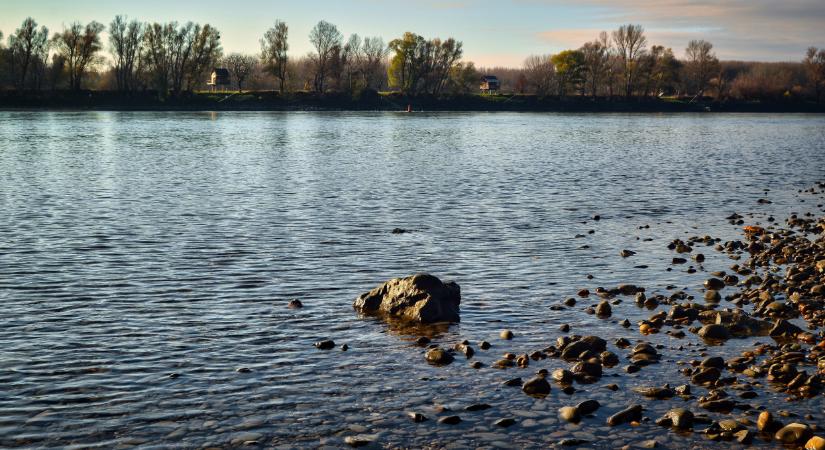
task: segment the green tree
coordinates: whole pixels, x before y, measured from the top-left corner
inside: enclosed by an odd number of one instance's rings
[[[563,97],[572,89],[581,86],[585,67],[584,62],[584,55],[581,51],[575,50],[565,50],[551,57],[551,61],[554,66],[556,76],[557,90],[559,97]]]

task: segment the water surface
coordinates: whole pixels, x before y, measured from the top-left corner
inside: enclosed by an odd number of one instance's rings
[[[507,351],[522,353],[544,348],[561,335],[559,324],[571,323],[573,333],[641,339],[637,331],[616,325],[625,316],[634,322],[651,314],[628,301],[614,307],[614,318],[604,321],[582,312],[594,299],[561,311],[549,309],[582,289],[636,282],[652,293],[671,293],[675,287],[697,296],[708,271],[727,269],[731,261],[707,248],[708,262],[694,275],[682,267],[666,272],[673,254],[664,247],[670,239],[709,234],[724,239],[739,238],[739,229],[723,219],[731,213],[759,212],[750,222],[816,209],[816,199],[796,194],[825,175],[825,115],[612,114],[174,113],[0,112],[0,447],[200,447],[237,445],[252,439],[267,447],[341,447],[346,436],[368,434],[382,447],[548,446],[565,437],[579,437],[609,448],[656,437],[662,445],[708,444],[700,434],[679,436],[654,426],[605,428],[603,418],[641,398],[626,388],[638,384],[685,383],[674,361],[700,358],[700,344],[691,333],[682,341],[660,334],[645,339],[664,345],[665,362],[632,375],[612,368],[602,380],[569,397],[556,387],[547,399],[537,401],[499,383],[504,380],[566,365],[549,359],[520,370],[471,369],[463,360],[441,369],[426,365],[415,336],[354,314],[353,298],[389,278],[427,271],[462,287],[462,322],[434,339],[440,345],[489,339],[494,347],[476,357],[489,365]],[[766,389],[752,404],[816,414],[812,423],[824,422],[822,398],[787,404],[783,396]],[[602,410],[579,425],[559,424],[556,409],[590,398],[603,402]],[[465,422],[453,427],[436,424],[436,404],[456,409]],[[312,343],[325,337],[350,346],[348,352],[314,350]],[[728,356],[754,343],[747,339],[708,351]],[[649,402],[647,416],[655,419],[674,402]],[[515,417],[519,423],[505,430],[491,424],[502,417]],[[432,420],[414,425],[404,413],[421,411]],[[513,329],[517,338],[507,344],[496,337],[502,328]],[[461,410],[471,403],[490,403],[492,409],[472,413]],[[624,386],[617,394],[601,388],[612,381]],[[285,307],[295,297],[306,305],[298,311]],[[638,252],[632,259],[617,256],[625,248]],[[396,226],[412,232],[392,235]]]

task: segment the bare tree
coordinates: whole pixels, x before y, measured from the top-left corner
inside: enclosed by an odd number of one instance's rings
[[[314,87],[316,91],[321,93],[325,92],[326,86],[326,79],[329,74],[330,66],[336,51],[341,51],[343,36],[335,25],[322,20],[313,29],[310,34],[310,41],[315,49],[315,53],[311,53],[310,57],[313,62],[315,67],[314,82]]]
[[[102,24],[94,21],[84,26],[76,21],[61,32],[54,35],[53,40],[58,53],[64,57],[69,75],[69,87],[74,90],[79,90],[84,76],[88,68],[98,62],[97,53],[102,49],[100,34],[105,28]]]
[[[703,40],[691,40],[686,49],[686,69],[690,77],[691,86],[694,94],[701,95],[709,82],[712,75],[718,71],[719,65],[718,60],[712,50],[713,47],[711,43]]]
[[[242,92],[243,88],[243,84],[253,71],[255,68],[257,60],[254,56],[244,55],[238,53],[234,53],[229,55],[223,60],[223,64],[228,67],[230,71],[235,78],[238,86],[238,90]]]
[[[284,22],[276,21],[274,26],[265,33],[264,38],[260,41],[262,49],[261,56],[264,65],[279,81],[279,91],[283,93],[287,76],[288,62],[287,52],[289,48],[288,43],[288,27]]]
[[[592,97],[597,96],[599,84],[603,83],[610,61],[610,44],[607,32],[601,32],[599,36],[596,40],[584,44],[580,50],[584,57],[584,80],[585,90],[588,86]]]
[[[647,40],[644,34],[644,28],[640,25],[628,24],[622,26],[612,34],[613,41],[621,67],[621,73],[624,86],[625,95],[628,99],[632,95],[637,81],[636,78],[639,71],[639,58],[646,52]]]
[[[554,66],[549,55],[531,55],[524,61],[524,72],[528,85],[532,86],[534,93],[538,95],[543,96],[548,94],[554,82]]]
[[[208,24],[202,26],[190,22],[179,28],[176,22],[147,25],[144,34],[144,59],[156,89],[162,94],[169,92],[176,96],[185,91],[191,91],[201,83],[207,71],[213,68],[221,56],[220,35],[217,30]]]
[[[37,61],[45,59],[48,53],[49,41],[48,37],[49,33],[48,29],[44,27],[37,28],[37,23],[30,17],[23,21],[21,27],[16,30],[14,34],[9,36],[9,61],[14,82],[18,89],[25,89],[27,79],[33,67]]]
[[[825,82],[825,49],[818,49],[815,47],[808,47],[805,59],[802,61],[805,68],[808,82],[811,86],[817,103],[821,102],[822,93]]]
[[[130,91],[136,88],[136,80],[139,67],[142,48],[142,39],[144,27],[137,19],[127,23],[126,18],[118,14],[109,26],[109,37],[110,49],[114,62],[114,67],[117,89],[121,91]]]
[[[382,69],[389,53],[389,49],[385,44],[382,38],[378,37],[366,37],[363,42],[362,48],[363,58],[362,74],[364,79],[365,87],[371,89],[377,89],[381,87],[378,80],[382,78]]]

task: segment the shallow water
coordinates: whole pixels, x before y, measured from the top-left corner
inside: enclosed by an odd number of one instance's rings
[[[685,274],[688,264],[666,271],[673,254],[664,246],[672,239],[707,234],[727,240],[739,237],[739,229],[723,219],[731,213],[758,212],[749,222],[763,221],[771,213],[781,221],[792,212],[821,211],[818,199],[797,194],[825,175],[825,115],[498,114],[0,112],[0,415],[0,447],[199,447],[237,445],[252,439],[267,447],[341,447],[346,436],[369,434],[379,447],[545,447],[569,436],[592,441],[588,446],[617,447],[655,438],[664,446],[713,445],[699,434],[677,435],[651,424],[606,428],[604,418],[631,403],[643,401],[652,420],[680,401],[648,401],[626,388],[636,385],[687,382],[674,361],[700,358],[702,345],[692,333],[680,341],[663,334],[643,338],[663,345],[664,362],[628,376],[619,366],[570,397],[557,389],[540,401],[500,382],[567,365],[555,359],[533,362],[528,369],[472,369],[462,360],[441,369],[427,365],[413,335],[355,315],[352,299],[388,278],[427,271],[462,287],[462,321],[433,340],[440,345],[489,339],[494,348],[475,357],[488,364],[507,352],[522,353],[544,348],[561,335],[559,324],[571,323],[572,333],[601,335],[623,360],[628,353],[612,346],[614,338],[642,339],[637,330],[617,326],[625,316],[634,322],[651,314],[628,301],[614,307],[613,319],[601,320],[582,312],[592,299],[560,312],[549,309],[581,289],[635,282],[653,293],[670,293],[669,284],[699,297],[706,272],[725,269],[733,262],[708,248],[704,266],[695,274]],[[814,415],[813,423],[825,422],[823,396],[797,404],[768,389],[750,403]],[[559,424],[556,409],[590,398],[602,401],[602,409],[579,425]],[[434,405],[448,405],[465,420],[457,426],[439,425]],[[706,349],[710,355],[733,355],[759,338]],[[318,351],[311,345],[324,337],[349,346],[349,351]],[[417,425],[405,417],[408,411],[422,412],[432,420]],[[496,336],[505,327],[517,333],[513,342],[503,342]],[[490,403],[493,408],[479,412],[462,411],[471,403]],[[512,416],[518,424],[502,430],[491,423]],[[285,307],[295,297],[306,305],[298,311]],[[614,394],[601,386],[614,382],[623,388]],[[631,259],[618,257],[624,248],[638,252]],[[396,226],[412,232],[392,235]]]

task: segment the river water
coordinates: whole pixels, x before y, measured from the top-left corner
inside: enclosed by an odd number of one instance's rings
[[[583,288],[635,283],[656,294],[681,289],[701,299],[701,283],[710,271],[725,269],[733,262],[708,248],[706,263],[694,275],[671,265],[667,241],[694,235],[739,239],[740,228],[723,219],[735,211],[754,224],[773,214],[780,221],[793,212],[823,212],[816,199],[797,193],[825,176],[825,115],[655,114],[546,114],[240,113],[0,112],[0,447],[200,448],[237,446],[252,440],[262,447],[343,447],[345,437],[360,435],[378,447],[546,447],[568,437],[590,441],[589,447],[618,447],[656,438],[661,446],[714,446],[699,433],[678,435],[652,424],[607,428],[604,418],[631,403],[643,400],[630,386],[687,383],[675,362],[710,355],[732,356],[760,339],[730,341],[728,346],[705,348],[691,332],[681,340],[663,334],[644,337],[617,324],[623,317],[635,322],[652,314],[628,300],[613,307],[613,318],[605,320],[584,313],[594,298],[562,310],[550,309]],[[435,334],[433,342],[447,347],[462,340],[490,340],[494,347],[475,356],[488,366],[477,371],[461,358],[445,368],[426,365],[415,333],[356,316],[353,298],[388,279],[424,271],[462,285],[461,323]],[[607,370],[601,383],[579,386],[572,396],[555,387],[547,399],[534,399],[500,382],[568,365],[554,358],[533,363],[529,368],[501,370],[488,367],[505,352],[526,353],[554,343],[564,322],[576,333],[601,335],[624,360],[626,353],[611,344],[619,336],[662,344],[663,362],[629,376],[619,367]],[[794,404],[767,388],[751,404],[814,415],[810,423],[825,423],[823,396]],[[603,408],[577,425],[558,422],[557,408],[590,398],[600,400]],[[696,409],[695,401],[644,401],[652,420],[677,403]],[[312,344],[327,337],[350,350],[317,351]],[[460,414],[460,425],[437,424],[438,416]],[[405,413],[421,412],[431,420],[414,424]],[[486,411],[463,411],[473,402],[491,404]],[[505,429],[492,423],[508,416],[517,424]],[[517,335],[511,342],[497,338],[505,327]],[[301,309],[286,308],[295,297],[306,305]],[[622,386],[616,393],[602,388],[607,382]],[[638,252],[631,258],[619,257],[622,248]]]

